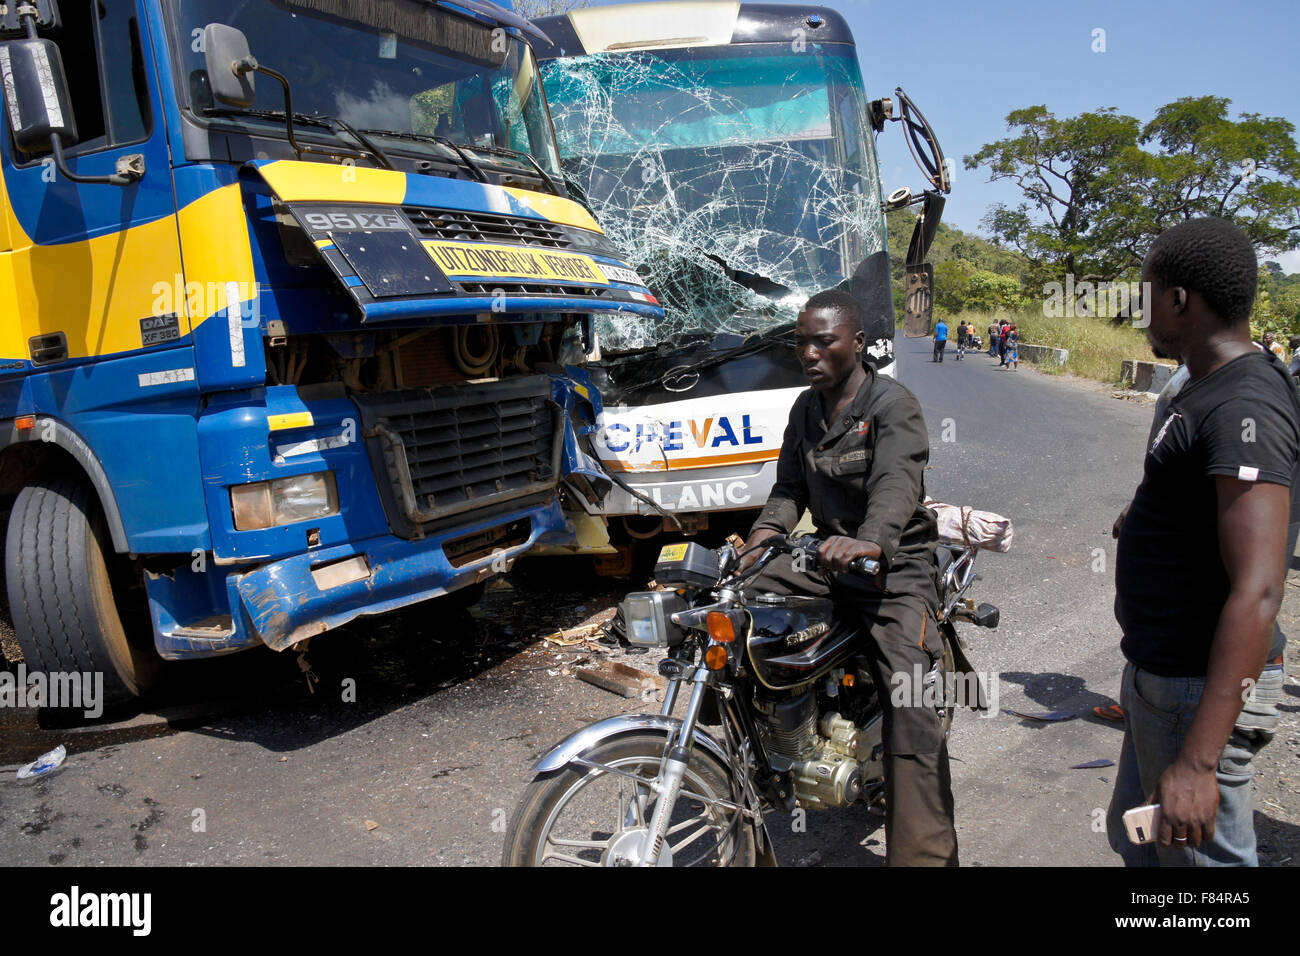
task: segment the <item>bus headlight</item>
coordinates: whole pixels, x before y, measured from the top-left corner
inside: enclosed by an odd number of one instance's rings
[[[339,509],[335,480],[332,472],[321,472],[235,486],[230,489],[231,505],[236,530],[258,530],[326,517],[338,513]]]

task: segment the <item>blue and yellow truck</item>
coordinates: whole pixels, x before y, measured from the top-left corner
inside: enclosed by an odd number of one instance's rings
[[[526,20],[492,2],[413,0],[12,0],[0,4],[0,74],[5,100],[0,168],[0,496],[9,513],[4,562],[11,618],[29,670],[103,672],[107,700],[120,703],[148,689],[164,661],[213,656],[264,644],[281,651],[350,620],[478,585],[532,547],[600,533],[589,513],[611,484],[588,450],[601,402],[583,368],[597,315],[622,313],[657,319],[663,311],[584,206],[567,197]]]

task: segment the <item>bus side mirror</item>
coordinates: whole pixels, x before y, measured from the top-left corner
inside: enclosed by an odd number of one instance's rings
[[[920,263],[913,265],[907,265],[905,272],[905,300],[904,337],[925,337],[931,333],[933,302],[933,266],[929,263]]]
[[[255,100],[254,72],[258,62],[251,56],[247,37],[239,29],[218,23],[210,23],[204,28],[203,37],[206,69],[212,97],[218,102],[237,108],[250,108]]]
[[[51,138],[57,136],[62,146],[72,145],[78,140],[70,96],[59,49],[54,42],[44,39],[15,39],[0,44],[0,71],[5,76],[4,93],[7,112],[16,145],[25,153],[51,149]]]

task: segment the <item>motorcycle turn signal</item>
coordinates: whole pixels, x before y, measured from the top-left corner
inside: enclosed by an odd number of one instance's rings
[[[706,618],[706,625],[710,636],[716,643],[733,643],[739,634],[745,633],[745,611],[738,609],[733,609],[728,611],[711,611]]]

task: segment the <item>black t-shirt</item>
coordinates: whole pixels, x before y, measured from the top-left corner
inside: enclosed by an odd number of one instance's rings
[[[1288,562],[1300,530],[1300,400],[1284,366],[1274,356],[1256,351],[1237,358],[1180,390],[1153,428],[1144,465],[1144,475],[1122,527],[1117,549],[1115,614],[1123,632],[1122,651],[1133,664],[1160,675],[1200,677],[1207,673],[1210,648],[1230,586],[1218,546],[1216,475],[1280,484],[1291,488]],[[1269,660],[1281,653],[1286,639],[1276,627]]]

